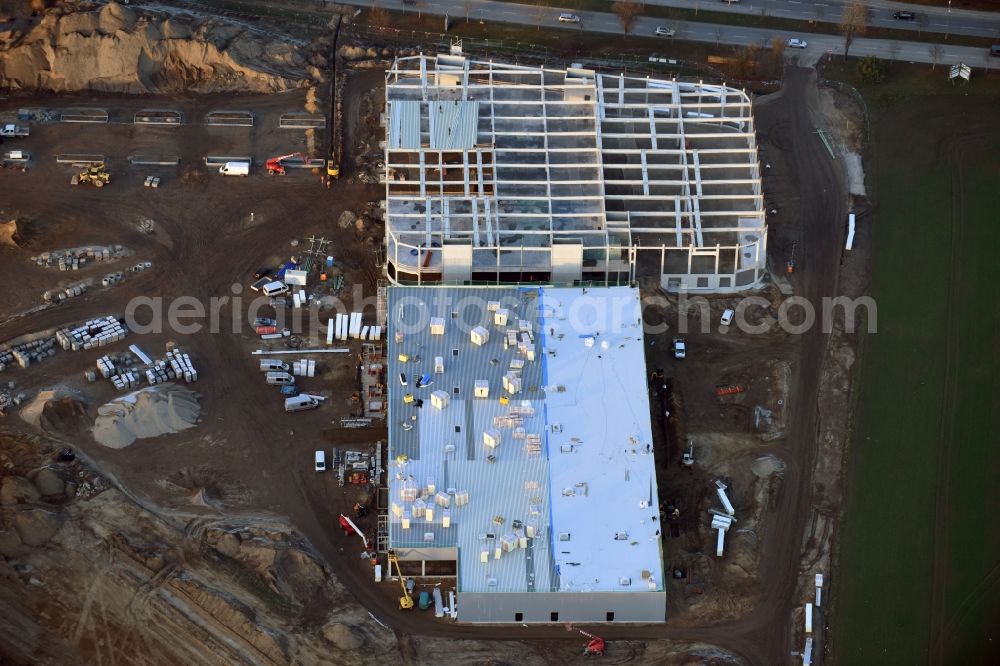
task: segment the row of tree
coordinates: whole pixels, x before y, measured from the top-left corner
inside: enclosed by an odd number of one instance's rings
[[[862,36],[867,32],[868,21],[870,10],[865,0],[854,0],[844,7],[842,17],[839,23],[839,27],[845,41],[845,47],[844,56],[847,57],[851,45],[857,37]],[[636,21],[645,10],[645,4],[640,0],[616,0],[612,5],[612,10],[617,16],[626,37],[630,34]]]

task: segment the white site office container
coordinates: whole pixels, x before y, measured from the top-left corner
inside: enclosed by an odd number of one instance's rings
[[[813,603],[805,603],[805,634],[812,634],[813,607]]]
[[[716,553],[718,557],[722,557],[724,552],[725,530],[719,528],[717,536],[717,548]]]
[[[420,519],[424,517],[426,506],[426,502],[422,499],[417,499],[414,503],[411,509],[411,514],[414,519]]]

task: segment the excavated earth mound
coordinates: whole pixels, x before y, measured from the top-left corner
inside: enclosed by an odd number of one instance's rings
[[[197,92],[279,92],[309,85],[320,72],[309,65],[299,46],[289,40],[270,39],[218,18],[194,18],[189,15],[167,16],[149,13],[113,2],[89,11],[76,11],[73,5],[54,7],[33,23],[23,20],[0,24],[0,87],[15,90],[44,90],[56,92],[93,91],[131,94]]]

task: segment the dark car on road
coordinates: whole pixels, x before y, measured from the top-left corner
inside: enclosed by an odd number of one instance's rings
[[[916,19],[916,14],[912,12],[906,11],[898,11],[893,13],[893,17],[895,20],[908,21],[912,21]]]

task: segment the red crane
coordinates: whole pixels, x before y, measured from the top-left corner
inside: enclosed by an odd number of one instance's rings
[[[276,157],[270,158],[266,161],[266,167],[268,175],[286,175],[286,169],[282,162],[287,159],[292,158],[298,158],[305,162],[309,160],[301,152],[295,152],[297,153],[288,154]]]
[[[577,631],[583,635],[591,639],[584,648],[583,652],[583,656],[587,657],[592,656],[603,656],[606,648],[606,643],[604,639],[600,637],[578,629]]]

